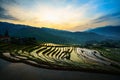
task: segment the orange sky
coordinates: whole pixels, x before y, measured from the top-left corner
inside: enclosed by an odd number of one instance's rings
[[[70,0],[70,2],[67,1],[69,0],[50,0],[50,2],[45,0],[33,0],[37,2],[35,3],[30,2],[30,0],[21,1],[16,0],[16,2],[19,4],[12,3],[14,4],[7,4],[9,5],[4,4],[3,8],[5,9],[6,13],[4,13],[5,16],[9,16],[14,18],[16,19],[8,19],[0,18],[0,21],[7,22],[9,22],[17,24],[21,24],[33,26],[38,27],[45,27],[59,29],[73,31],[81,31],[92,28],[109,25],[114,25],[116,24],[115,21],[106,20],[106,21],[104,20],[100,22],[96,22],[93,20],[96,20],[106,15],[108,15],[109,11],[110,11],[109,9],[108,13],[103,11],[99,10],[101,5],[106,4],[106,2],[98,3],[99,0],[86,0],[86,2],[77,0]]]

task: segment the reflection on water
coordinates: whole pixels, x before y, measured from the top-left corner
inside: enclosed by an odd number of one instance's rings
[[[0,80],[59,80],[57,79],[62,80],[116,80],[120,79],[120,76],[118,75],[110,75],[106,74],[90,73],[82,72],[70,71],[66,71],[50,70],[46,69],[38,68],[24,64],[20,63],[11,63],[0,59]]]

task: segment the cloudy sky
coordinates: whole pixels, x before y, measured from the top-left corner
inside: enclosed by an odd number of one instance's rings
[[[88,29],[104,26],[112,25],[113,26],[120,25],[120,11],[119,7],[120,3],[120,0],[0,0],[0,21],[3,22],[8,22],[16,24],[22,24],[29,25],[37,27],[45,27],[59,29],[73,31],[82,31]]]

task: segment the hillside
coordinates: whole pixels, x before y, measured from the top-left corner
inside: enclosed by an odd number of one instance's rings
[[[11,24],[13,23],[0,22],[0,34],[3,35],[7,29],[11,37],[35,37],[38,41],[43,42],[53,43],[62,44],[83,44],[89,41],[89,42],[92,41],[100,41],[108,39],[107,37],[99,35],[95,33],[91,32],[72,32],[61,30],[59,30],[47,28],[41,27],[43,28],[38,28],[30,26],[23,25]]]
[[[86,31],[89,32],[93,32],[97,34],[104,35],[105,36],[112,37],[112,39],[115,39],[120,40],[120,36],[119,38],[120,32],[120,26],[105,26],[97,28],[96,28]]]

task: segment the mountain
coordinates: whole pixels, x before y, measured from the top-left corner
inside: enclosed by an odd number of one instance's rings
[[[59,30],[47,28],[41,27],[43,28],[38,28],[30,26],[24,25],[15,24],[3,22],[0,22],[0,34],[3,35],[4,35],[5,31],[8,30],[10,36],[13,37],[35,37],[38,41],[43,42],[55,43],[60,44],[83,44],[87,42],[94,41],[92,42],[97,41],[102,41],[108,39],[107,37],[99,35],[95,33],[91,32],[72,32],[61,30]]]
[[[120,36],[119,38],[120,34],[120,26],[103,26],[105,27],[101,27],[89,30],[86,32],[94,32],[94,33],[102,35],[113,38],[114,39],[119,39],[120,41]]]

